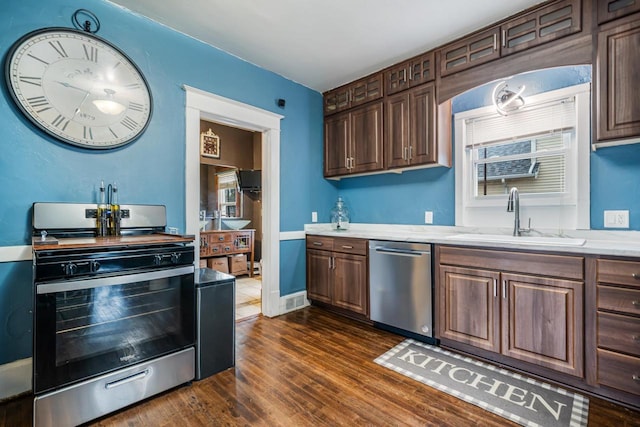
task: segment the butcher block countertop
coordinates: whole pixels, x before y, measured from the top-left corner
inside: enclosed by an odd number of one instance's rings
[[[47,235],[44,240],[40,237],[32,237],[33,251],[43,250],[64,249],[95,247],[106,247],[136,245],[148,245],[174,243],[189,243],[195,240],[195,235],[180,235],[165,233],[153,233],[155,234],[96,237],[62,238],[58,239]]]

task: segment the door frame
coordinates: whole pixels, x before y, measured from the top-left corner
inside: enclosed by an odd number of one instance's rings
[[[280,259],[279,235],[280,214],[279,210],[280,196],[280,123],[284,116],[192,87],[183,85],[186,95],[185,176],[185,211],[186,233],[196,236],[196,242],[199,246],[199,216],[200,204],[199,197],[200,175],[200,119],[261,133],[262,137],[262,204],[263,208],[262,223],[263,236],[262,277],[262,312],[265,316],[272,317],[280,314],[280,292],[279,281]],[[196,265],[199,265],[199,251],[196,249]]]

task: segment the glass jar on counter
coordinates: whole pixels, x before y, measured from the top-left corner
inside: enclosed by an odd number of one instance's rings
[[[341,197],[338,197],[335,206],[331,210],[331,229],[339,231],[348,230],[349,226],[350,219],[348,210],[344,204],[344,202]]]

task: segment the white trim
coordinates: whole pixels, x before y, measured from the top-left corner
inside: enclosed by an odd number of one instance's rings
[[[199,146],[200,120],[204,119],[231,126],[262,133],[262,161],[263,179],[262,183],[263,209],[262,227],[263,231],[262,283],[263,287],[262,314],[271,317],[280,315],[280,289],[279,282],[280,260],[279,242],[280,204],[280,121],[284,116],[184,85],[186,93],[185,178],[185,207],[186,233],[196,235],[196,242],[199,242],[199,176]],[[199,254],[196,249],[196,265],[199,265]]]
[[[0,366],[0,401],[9,398],[28,392],[32,391],[32,358],[27,358],[5,364]]]
[[[287,232],[281,232],[280,235],[280,241],[299,240],[303,240],[307,237],[305,231],[289,231]]]
[[[0,262],[10,262],[32,260],[32,245],[24,245],[22,246],[8,246],[0,247]]]

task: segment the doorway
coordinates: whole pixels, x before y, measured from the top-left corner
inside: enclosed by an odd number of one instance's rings
[[[214,153],[204,150],[201,140],[200,165],[200,206],[199,211],[201,242],[206,242],[200,251],[200,268],[206,267],[236,276],[235,306],[235,319],[239,320],[258,315],[262,312],[261,303],[262,286],[261,279],[262,239],[262,194],[261,190],[262,134],[201,119],[200,130],[205,142],[214,141]]]
[[[259,133],[261,142],[262,198],[262,258],[261,271],[262,295],[261,308],[264,315],[269,317],[278,316],[281,312],[279,281],[280,255],[279,221],[280,161],[280,122],[283,116],[194,88],[185,85],[186,96],[185,177],[185,211],[186,233],[196,235],[196,242],[200,240],[200,224],[199,215],[200,195],[198,190],[200,181],[200,121],[204,120]],[[199,262],[199,251],[196,251],[197,262]]]

